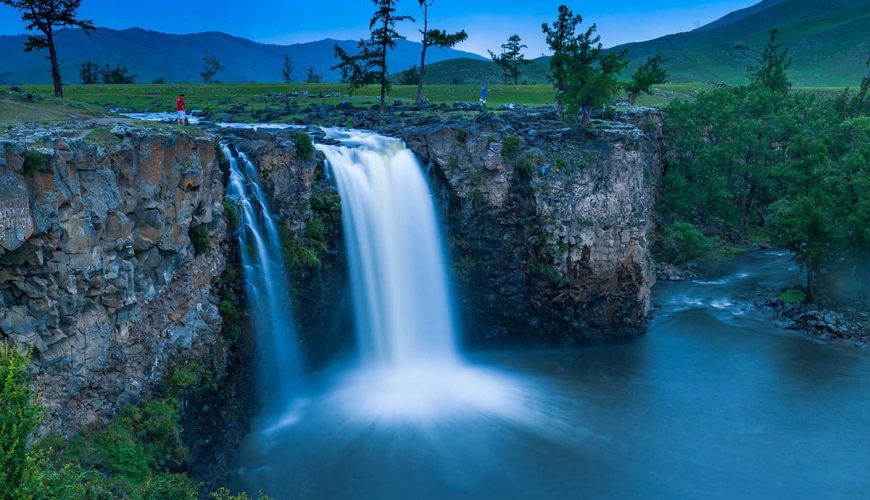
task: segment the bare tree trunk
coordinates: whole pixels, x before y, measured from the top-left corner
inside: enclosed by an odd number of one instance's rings
[[[816,276],[816,263],[812,258],[808,258],[806,263],[807,271],[807,282],[806,303],[815,303],[816,297]]]
[[[428,6],[426,3],[422,3],[424,15],[424,20],[422,45],[421,56],[419,71],[417,92],[415,102],[417,105],[422,104],[423,98],[423,90],[425,74],[425,59],[428,46]]]
[[[59,69],[56,48],[54,42],[52,33],[48,32],[46,36],[49,52],[49,61],[50,59],[52,77],[54,88],[55,97],[63,98],[62,78]]]

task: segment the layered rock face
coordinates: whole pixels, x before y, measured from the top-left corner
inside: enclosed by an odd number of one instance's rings
[[[111,415],[116,409],[148,393],[151,383],[160,378],[174,352],[208,345],[221,330],[213,283],[223,270],[226,227],[223,217],[223,178],[216,160],[215,138],[117,126],[92,138],[44,141],[40,150],[20,142],[0,142],[0,337],[30,351],[36,375],[35,387],[47,414],[47,424],[65,434]],[[196,255],[190,236],[194,234],[200,255]]]
[[[464,334],[472,343],[561,344],[602,340],[641,333],[650,305],[650,290],[655,281],[654,265],[649,253],[655,186],[662,172],[659,117],[652,113],[641,113],[613,122],[594,121],[587,129],[573,128],[532,115],[504,119],[480,118],[475,121],[447,121],[395,130],[429,168],[446,213],[451,255],[470,329]]]

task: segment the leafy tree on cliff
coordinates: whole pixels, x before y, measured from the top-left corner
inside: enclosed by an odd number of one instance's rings
[[[572,43],[574,43],[576,30],[583,20],[581,15],[575,15],[567,5],[560,5],[558,9],[559,13],[557,20],[550,25],[543,23],[542,30],[546,37],[546,42],[553,53],[550,62],[550,70],[547,78],[554,86],[556,90],[556,99],[558,114],[562,116],[564,108],[564,95],[566,88]]]
[[[26,29],[37,33],[29,35],[23,48],[26,52],[48,49],[55,97],[63,97],[63,85],[58,60],[56,42],[56,36],[66,28],[79,28],[86,34],[90,34],[96,30],[91,20],[81,20],[77,18],[77,12],[83,0],[0,0],[2,4],[12,7],[22,12],[22,20],[27,23]]]
[[[427,50],[431,47],[446,48],[451,48],[467,39],[468,35],[464,30],[451,34],[439,29],[429,29],[428,23],[429,19],[429,8],[434,4],[434,0],[417,0],[423,13],[423,29],[419,31],[422,35],[422,44],[421,57],[418,75],[417,86],[416,103],[419,104],[424,100],[423,90],[426,67],[426,56]]]
[[[225,68],[215,56],[209,55],[203,57],[203,71],[200,73],[204,83],[211,83],[218,72],[223,71]]]
[[[599,109],[611,103],[621,90],[621,85],[618,79],[620,73],[628,63],[626,59],[627,51],[613,52],[605,52],[596,31],[597,27],[594,23],[583,33],[570,39],[566,47],[565,86],[565,101],[569,113],[573,116],[581,115],[583,123],[588,123],[593,109]]]
[[[338,45],[335,46],[335,56],[341,61],[331,69],[341,69],[342,81],[346,83],[351,91],[375,83],[380,84],[380,109],[382,113],[386,110],[386,97],[391,87],[388,70],[387,57],[389,50],[394,49],[397,41],[405,38],[396,31],[396,25],[400,22],[414,19],[409,16],[400,16],[396,14],[396,8],[397,0],[371,0],[377,9],[370,21],[370,39],[358,41],[358,52],[352,55],[348,53]]]
[[[638,96],[642,93],[650,94],[652,85],[660,84],[667,82],[669,76],[666,70],[660,66],[666,61],[662,56],[658,55],[648,58],[644,64],[637,68],[630,81],[625,87],[631,104],[634,105]]]
[[[776,42],[779,31],[773,28],[769,33],[769,41],[763,49],[756,64],[749,68],[751,82],[766,88],[774,92],[785,93],[790,90],[791,84],[787,76],[787,71],[792,62],[787,48],[784,49],[782,44]]]
[[[291,83],[293,80],[293,76],[294,66],[293,61],[289,54],[284,54],[282,67],[280,73],[281,78],[284,83]]]
[[[489,53],[492,59],[501,69],[505,83],[513,81],[514,86],[518,84],[519,77],[521,76],[521,67],[528,63],[521,50],[528,47],[521,43],[521,37],[515,34],[510,36],[505,44],[501,45],[502,52],[499,56],[489,50]]]

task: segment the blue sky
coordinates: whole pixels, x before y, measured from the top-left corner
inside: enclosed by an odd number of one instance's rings
[[[432,26],[451,30],[466,29],[470,40],[457,48],[483,54],[489,49],[496,51],[508,36],[517,32],[529,47],[527,54],[535,57],[546,51],[539,25],[554,18],[558,4],[565,3],[583,15],[585,22],[597,22],[605,46],[645,40],[672,33],[694,29],[732,11],[754,4],[758,0],[724,0],[704,1],[682,0],[590,1],[573,2],[541,0],[436,0],[431,12]],[[91,19],[99,26],[122,28],[135,26],[172,33],[220,31],[262,42],[283,44],[310,41],[324,38],[357,39],[365,35],[372,8],[370,0],[178,0],[129,1],[125,0],[84,0],[81,10],[82,16]],[[0,34],[20,34],[24,28],[16,11],[0,5]],[[419,16],[417,0],[399,0],[399,13]],[[410,39],[417,39],[416,27],[409,24],[399,29]]]

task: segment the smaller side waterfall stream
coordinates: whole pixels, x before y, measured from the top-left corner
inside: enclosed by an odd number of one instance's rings
[[[290,282],[284,261],[277,227],[261,187],[257,169],[244,153],[235,153],[226,145],[222,145],[223,151],[229,161],[231,170],[226,194],[235,202],[239,210],[239,224],[238,235],[246,285],[248,305],[256,335],[260,357],[258,363],[262,385],[269,388],[264,400],[267,411],[283,409],[290,403],[298,391],[302,373],[294,322],[291,310]]]

